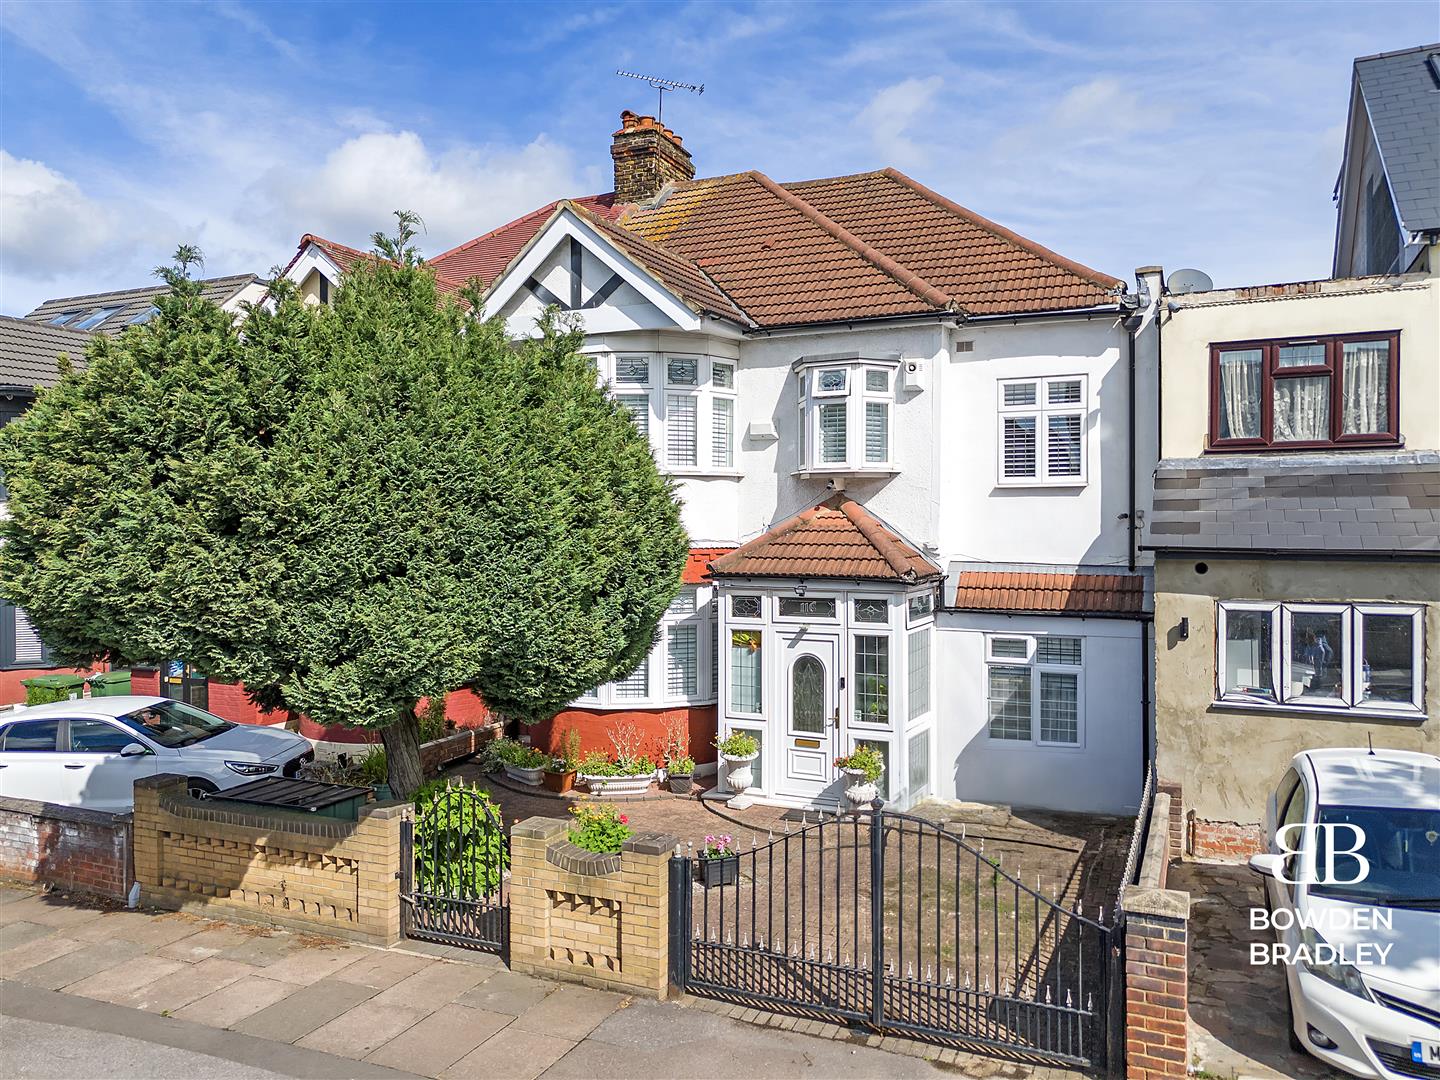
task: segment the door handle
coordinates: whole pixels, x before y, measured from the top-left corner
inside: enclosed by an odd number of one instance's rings
[[[75,770],[83,768],[85,766],[82,764],[65,764],[64,768],[68,770]]]

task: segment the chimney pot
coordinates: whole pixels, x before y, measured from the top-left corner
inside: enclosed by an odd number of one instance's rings
[[[684,148],[682,139],[652,116],[637,114],[628,109],[621,112],[621,128],[613,133],[611,154],[614,167],[614,188],[617,201],[623,203],[637,203],[652,200],[669,183],[691,180],[696,175],[690,152]]]

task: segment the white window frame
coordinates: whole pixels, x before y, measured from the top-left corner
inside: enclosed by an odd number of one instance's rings
[[[1383,715],[1422,718],[1424,714],[1424,605],[1345,602],[1218,601],[1217,606],[1215,646],[1214,704],[1288,712],[1307,711],[1353,715]],[[1341,614],[1340,664],[1342,684],[1339,700],[1301,700],[1290,695],[1293,678],[1293,616],[1298,613]],[[1410,700],[1406,703],[1363,701],[1364,634],[1365,618],[1379,616],[1411,618],[1412,624],[1412,679]],[[1231,612],[1266,611],[1272,615],[1271,644],[1272,697],[1226,691],[1222,683],[1226,666],[1228,616]]]
[[[716,358],[707,358],[708,394],[703,403],[705,429],[709,431],[709,466],[716,472],[733,472],[736,467],[736,429],[739,414],[737,386],[738,366],[735,361]],[[724,455],[718,454],[717,427],[720,410],[715,408],[715,403],[722,400],[729,402],[729,427]],[[715,381],[715,368],[722,365],[730,369],[730,385],[726,387],[718,386]]]
[[[1085,663],[1090,650],[1086,635],[1075,633],[1018,633],[996,632],[986,634],[985,657],[984,699],[986,704],[984,736],[991,747],[1034,748],[1075,751],[1084,750],[1086,742],[1086,718]],[[1008,739],[992,735],[989,713],[990,673],[992,667],[1027,667],[1030,671],[1030,737],[1026,739]],[[1042,677],[1044,673],[1074,676],[1076,680],[1076,738],[1073,742],[1042,739],[1041,692]],[[1041,662],[1038,658],[1038,641],[1050,638],[1074,638],[1080,641],[1081,657],[1078,665]],[[1025,658],[995,655],[993,647],[994,642],[1000,639],[1025,641]]]
[[[849,709],[848,727],[853,730],[865,732],[889,732],[905,725],[898,723],[896,681],[898,667],[896,652],[895,637],[888,624],[860,624],[850,632],[847,689]],[[860,676],[858,672],[859,649],[857,639],[861,637],[884,638],[886,645],[886,678],[885,692],[886,720],[882,723],[858,719],[857,708]]]
[[[997,379],[997,485],[1004,487],[1075,487],[1088,485],[1089,418],[1091,410],[1088,376],[1083,374]],[[1051,474],[1049,459],[1049,419],[1060,416],[1078,416],[1080,421],[1080,468],[1078,474]],[[1036,469],[1026,476],[1007,476],[1005,472],[1005,420],[1031,417],[1035,420]],[[1080,402],[1050,405],[1049,398],[1051,384],[1076,382],[1080,383]],[[1007,387],[1026,384],[1035,385],[1036,399],[1035,404],[1005,405],[1005,392]]]
[[[738,479],[736,429],[739,419],[738,392],[738,364],[735,359],[712,357],[704,354],[662,351],[597,353],[594,357],[598,379],[617,400],[624,399],[637,403],[642,396],[647,402],[646,416],[648,440],[654,457],[667,473],[684,476],[719,475]],[[693,453],[671,454],[672,399],[677,396],[693,401],[695,431],[693,445],[685,447]],[[645,361],[647,374],[645,382],[619,382],[617,376],[622,363]],[[695,382],[673,382],[670,377],[671,361],[694,362],[696,373]],[[713,403],[721,398],[729,402],[729,432],[723,452],[717,442],[720,412]],[[723,365],[731,370],[731,386],[716,387],[713,378],[716,365]],[[693,456],[693,461],[676,459]]]
[[[840,361],[808,361],[798,367],[799,474],[895,473],[896,390],[899,361],[857,358]],[[845,409],[844,452],[838,460],[825,462],[821,428],[822,406],[843,405]],[[868,411],[872,405],[885,408],[885,452],[882,460],[868,460],[866,435]],[[821,374],[836,371],[845,372],[844,389],[821,389]],[[887,387],[882,391],[868,389],[868,375],[872,372],[884,372]]]
[[[618,694],[616,683],[605,684],[578,697],[574,703],[578,708],[627,709],[700,706],[717,703],[719,686],[714,685],[712,652],[717,646],[715,639],[717,592],[712,586],[683,584],[676,600],[687,594],[693,596],[693,607],[689,610],[667,609],[657,627],[655,642],[642,664],[646,672],[648,693],[642,697],[623,697]],[[670,643],[673,629],[680,626],[694,626],[696,642],[695,679],[696,692],[692,695],[677,695],[670,692]]]
[[[802,625],[814,622],[829,623],[838,623],[844,614],[844,597],[833,594],[807,595],[802,597],[794,596],[776,595],[774,602],[774,621],[780,623]],[[835,612],[831,615],[787,615],[782,609],[785,600],[817,601],[828,600],[834,604]]]

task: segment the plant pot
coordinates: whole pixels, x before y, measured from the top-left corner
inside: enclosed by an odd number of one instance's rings
[[[529,786],[540,786],[543,773],[543,766],[538,766],[531,768],[522,767],[506,763],[504,767],[505,776],[517,782]]]
[[[841,768],[840,771],[845,777],[846,786],[843,793],[850,805],[852,812],[867,808],[878,796],[878,782],[867,780],[864,771],[859,769]]]
[[[562,772],[544,772],[542,779],[545,789],[552,792],[562,794],[572,790],[577,773],[573,770]]]
[[[616,797],[641,795],[647,792],[654,778],[654,773],[630,776],[600,776],[580,773],[580,779],[586,783],[590,793],[599,797]]]
[[[732,855],[707,858],[703,857],[697,860],[695,873],[697,881],[705,888],[737,884],[739,879],[739,856]]]
[[[753,785],[753,763],[760,755],[757,753],[742,757],[723,756],[726,766],[726,788],[735,794],[741,794]]]
[[[675,794],[686,795],[691,793],[693,785],[693,776],[689,774],[682,775],[671,773],[668,777],[669,790]]]

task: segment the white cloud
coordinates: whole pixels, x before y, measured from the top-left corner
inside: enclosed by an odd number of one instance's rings
[[[6,276],[16,273],[47,280],[67,270],[79,269],[110,244],[116,231],[110,215],[70,179],[39,161],[18,158],[0,149],[0,257]]]
[[[912,77],[878,91],[855,118],[862,130],[867,132],[883,158],[905,167],[924,162],[928,156],[926,149],[910,138],[906,130],[928,112],[944,81],[939,75],[922,78]]]

